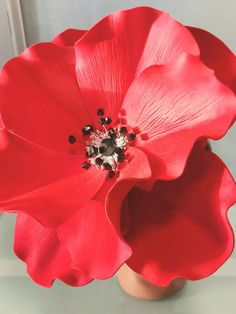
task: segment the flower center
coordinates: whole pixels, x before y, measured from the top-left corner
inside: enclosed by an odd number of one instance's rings
[[[128,143],[135,140],[136,134],[134,133],[128,133],[127,128],[124,126],[112,128],[107,128],[107,124],[108,125],[112,123],[111,117],[104,117],[104,109],[101,108],[97,110],[97,115],[100,116],[99,123],[101,125],[101,129],[97,129],[92,125],[86,125],[82,130],[83,137],[86,144],[86,150],[85,155],[87,160],[83,162],[82,167],[87,170],[91,166],[95,166],[101,170],[108,170],[108,177],[111,178],[118,173],[120,163],[126,161],[126,151]],[[73,144],[76,142],[76,138],[73,134],[68,136],[69,143]]]
[[[101,144],[99,148],[100,154],[101,152],[103,156],[112,156],[115,152],[116,148],[116,144],[115,140],[114,140],[110,138],[106,138],[101,141]]]

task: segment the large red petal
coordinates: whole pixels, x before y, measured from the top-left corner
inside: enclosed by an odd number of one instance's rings
[[[46,225],[55,226],[69,217],[81,206],[95,195],[103,184],[106,174],[107,173],[97,170],[94,166],[87,170],[82,169],[81,164],[84,159],[76,155],[70,156],[53,153],[23,140],[2,129],[0,132],[1,145],[0,146],[0,183],[1,187],[0,192],[0,205],[1,211],[25,212]]]
[[[192,153],[182,176],[176,180],[170,181],[158,181],[150,193],[135,189],[128,194],[128,200],[130,219],[129,230],[125,237],[134,252],[127,263],[132,269],[141,274],[148,280],[159,285],[168,285],[175,277],[182,277],[193,280],[205,277],[217,270],[226,260],[230,255],[233,249],[234,241],[233,233],[227,218],[227,210],[236,200],[236,185],[232,177],[221,160],[209,151],[202,149]]]
[[[111,117],[115,121],[125,94],[132,81],[144,68],[153,64],[163,64],[175,59],[182,52],[198,55],[199,49],[192,35],[185,27],[174,20],[168,15],[161,11],[146,7],[139,7],[134,9],[119,11],[114,13],[104,18],[88,31],[76,44],[76,70],[77,78],[82,94],[94,123],[97,121],[96,113],[96,109],[104,106],[106,115]]]
[[[167,179],[176,177],[182,173],[187,157],[195,141],[201,137],[207,137],[217,139],[224,135],[236,116],[236,98],[231,90],[216,79],[212,71],[203,64],[198,57],[183,54],[180,58],[167,65],[159,66],[153,66],[147,69],[134,81],[125,97],[123,107],[128,122],[131,127],[138,128],[140,133],[137,139],[137,143],[138,147],[142,147],[151,154],[154,159],[153,169],[157,174],[157,178]]]
[[[54,227],[65,221],[81,208],[88,201],[94,196],[101,187],[104,181],[106,174],[92,166],[89,170],[86,170],[82,173],[51,184],[40,187],[32,191],[14,198],[8,199],[5,201],[0,202],[1,211],[16,212],[23,212],[33,217],[45,226]]]
[[[21,195],[55,182],[81,173],[84,171],[81,166],[83,159],[77,155],[70,155],[58,154],[44,149],[29,142],[27,142],[3,129],[0,132],[1,143],[0,146],[0,187],[1,185],[0,194],[0,201],[2,201],[17,197]]]
[[[77,40],[79,40],[86,32],[86,30],[72,29],[66,29],[66,30],[56,36],[51,42],[59,46],[73,46]]]
[[[103,203],[94,200],[87,203],[85,207],[79,211],[69,220],[59,227],[59,237],[69,251],[73,261],[73,267],[80,269],[90,277],[97,279],[105,279],[111,277],[124,262],[128,259],[131,254],[131,251],[129,247],[116,233],[114,229],[107,219]]]
[[[89,283],[92,279],[79,270],[71,269],[71,259],[67,250],[59,240],[57,234],[57,230],[43,227],[43,226],[33,219],[26,215],[20,214],[17,216],[15,233],[14,250],[17,256],[27,264],[27,269],[28,273],[35,282],[46,287],[50,287],[55,279],[59,279],[72,286],[81,286]]]
[[[188,27],[198,44],[200,49],[200,58],[206,65],[214,70],[216,75],[223,83],[227,85],[236,93],[236,57],[234,53],[221,41],[216,37],[210,33],[204,30],[192,27]]]
[[[3,121],[7,129],[14,133],[51,150],[68,153],[71,145],[67,143],[69,134],[81,135],[81,128],[90,121],[85,111],[78,87],[75,74],[75,55],[73,47],[60,47],[50,43],[42,43],[28,48],[24,53],[8,62],[3,68],[0,73],[0,109]]]

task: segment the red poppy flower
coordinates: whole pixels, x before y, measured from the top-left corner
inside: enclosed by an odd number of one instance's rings
[[[21,213],[17,221],[15,251],[28,265],[28,270],[33,279],[44,285],[50,285],[55,278],[59,278],[70,284],[82,285],[94,278],[104,279],[110,276],[132,255],[130,265],[141,272],[141,266],[132,266],[136,247],[131,240],[135,237],[130,229],[124,239],[120,225],[122,200],[134,186],[145,189],[150,188],[156,180],[168,180],[178,178],[183,172],[189,155],[195,142],[201,139],[222,137],[236,118],[236,99],[232,90],[234,73],[230,66],[221,72],[221,64],[216,61],[210,63],[211,55],[206,53],[199,56],[202,38],[198,30],[189,30],[165,13],[150,8],[142,7],[110,14],[88,31],[70,30],[56,37],[52,43],[42,43],[28,48],[22,55],[9,61],[1,71],[0,79],[1,143],[0,161],[1,173],[0,206],[2,211]],[[219,53],[228,53],[228,49],[219,45]],[[216,76],[209,67],[217,67]],[[125,209],[125,218],[133,216]],[[133,200],[129,194],[128,200],[131,208]],[[26,227],[32,231],[27,239]],[[46,252],[50,252],[51,259],[45,257]],[[151,281],[155,280],[145,273]],[[231,62],[236,63],[232,55]]]

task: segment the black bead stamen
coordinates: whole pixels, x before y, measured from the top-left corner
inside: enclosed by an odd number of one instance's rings
[[[135,133],[132,133],[128,134],[128,140],[130,141],[134,141],[136,137],[136,134]]]
[[[114,152],[119,155],[119,154],[123,153],[123,151],[120,147],[116,147]]]
[[[127,134],[127,128],[125,127],[121,127],[119,130],[120,134],[125,135]]]
[[[116,147],[115,152],[118,156],[118,162],[120,162],[124,161],[125,156],[123,151],[120,147]]]
[[[106,151],[106,147],[105,146],[101,146],[100,148],[99,146],[99,153],[102,154]]]
[[[94,155],[95,153],[97,156],[99,149],[95,146],[91,147],[93,148]]]
[[[103,116],[104,114],[104,109],[103,108],[99,108],[98,110],[97,108],[97,115],[99,116]]]
[[[93,153],[86,152],[85,155],[86,158],[92,158],[93,157]]]
[[[104,163],[103,166],[105,170],[112,170],[112,166],[108,163]]]
[[[74,144],[76,141],[76,137],[73,135],[69,135],[68,140],[70,144]]]
[[[117,138],[117,135],[114,133],[109,133],[109,137],[114,140],[115,139]]]
[[[108,125],[111,124],[112,120],[110,117],[106,117],[105,119],[105,123]]]
[[[89,135],[94,131],[94,127],[91,125],[86,125],[82,130],[83,135]]]
[[[95,161],[97,165],[101,166],[103,163],[103,159],[99,157],[97,157]]]
[[[125,158],[125,156],[122,152],[122,154],[118,155],[118,162],[123,162]]]
[[[82,168],[87,169],[89,169],[91,165],[89,162],[85,161],[84,163],[83,161]]]
[[[109,131],[109,133],[108,133],[110,138],[112,139],[116,139],[117,137],[115,130],[113,128],[109,128],[108,132]]]
[[[99,119],[99,123],[102,125],[105,125],[106,123],[105,117],[104,119],[103,117]]]
[[[113,178],[115,174],[116,173],[112,170],[109,170],[108,174],[108,178]]]

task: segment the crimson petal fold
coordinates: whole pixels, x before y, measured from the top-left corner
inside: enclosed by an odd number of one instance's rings
[[[132,248],[133,253],[127,264],[135,271],[139,273],[152,283],[163,286],[168,285],[174,278],[183,277],[192,280],[203,278],[215,272],[227,259],[231,255],[234,245],[234,237],[232,229],[227,218],[228,209],[236,202],[236,184],[223,162],[215,155],[209,151],[203,149],[192,152],[183,175],[176,180],[168,181],[157,181],[151,192],[145,192],[135,188],[128,194],[129,220],[129,229],[125,239]]]
[[[0,203],[1,211],[10,212],[22,212],[32,216],[46,226],[56,226],[67,219],[96,194],[102,186],[106,177],[106,173],[93,167],[88,170],[84,170],[81,166],[83,159],[76,156],[70,156],[62,154],[57,154],[27,142],[3,129],[0,132],[1,143],[0,148],[0,182],[1,186],[0,193]]]
[[[105,279],[111,277],[123,263],[127,260],[131,253],[129,246],[125,242],[121,240],[108,220],[102,203],[95,200],[89,202],[69,220],[59,227],[59,237],[62,242],[70,253],[73,267],[81,270],[89,276],[95,279]]]
[[[77,40],[79,40],[86,32],[86,30],[72,29],[66,29],[66,30],[57,35],[51,42],[59,46],[73,46]]]
[[[85,109],[76,80],[75,71],[75,55],[73,47],[60,47],[51,43],[41,43],[28,48],[25,52],[9,61],[0,71],[0,109],[3,121],[7,129],[13,133],[41,146],[56,152],[66,153],[70,153],[71,146],[68,142],[68,136],[72,134],[81,139],[81,128],[85,125],[91,122]]]
[[[236,98],[233,92],[226,86],[217,80],[212,70],[206,67],[198,57],[182,54],[180,58],[171,63],[161,66],[152,66],[147,69],[133,82],[126,95],[122,107],[126,113],[125,117],[131,127],[138,128],[140,133],[137,139],[137,147],[142,148],[146,153],[150,152],[150,157],[153,161],[152,171],[156,172],[156,179],[169,179],[177,177],[182,173],[188,156],[196,140],[200,138],[208,138],[219,139],[225,134],[236,116]]]
[[[199,55],[199,49],[197,44],[190,32],[182,25],[167,14],[161,11],[146,7],[139,7],[129,10],[124,10],[113,13],[104,18],[89,30],[75,45],[76,57],[76,75],[83,99],[84,99],[91,118],[96,125],[97,122],[96,109],[102,107],[105,109],[105,114],[109,116],[115,123],[125,94],[133,79],[147,67],[154,64],[164,64],[174,60],[183,52],[195,55]]]
[[[198,44],[200,49],[200,58],[206,65],[214,70],[216,75],[222,82],[228,86],[236,93],[236,56],[222,41],[212,34],[204,30],[198,28],[192,27],[188,27]]]
[[[67,250],[59,240],[57,234],[57,229],[46,228],[30,217],[24,214],[18,214],[16,221],[15,235],[14,248],[15,254],[27,264],[27,269],[28,273],[33,280],[39,284],[46,287],[50,287],[55,279],[59,279],[71,286],[81,286],[91,282],[92,279],[79,270],[72,269],[70,256]]]

